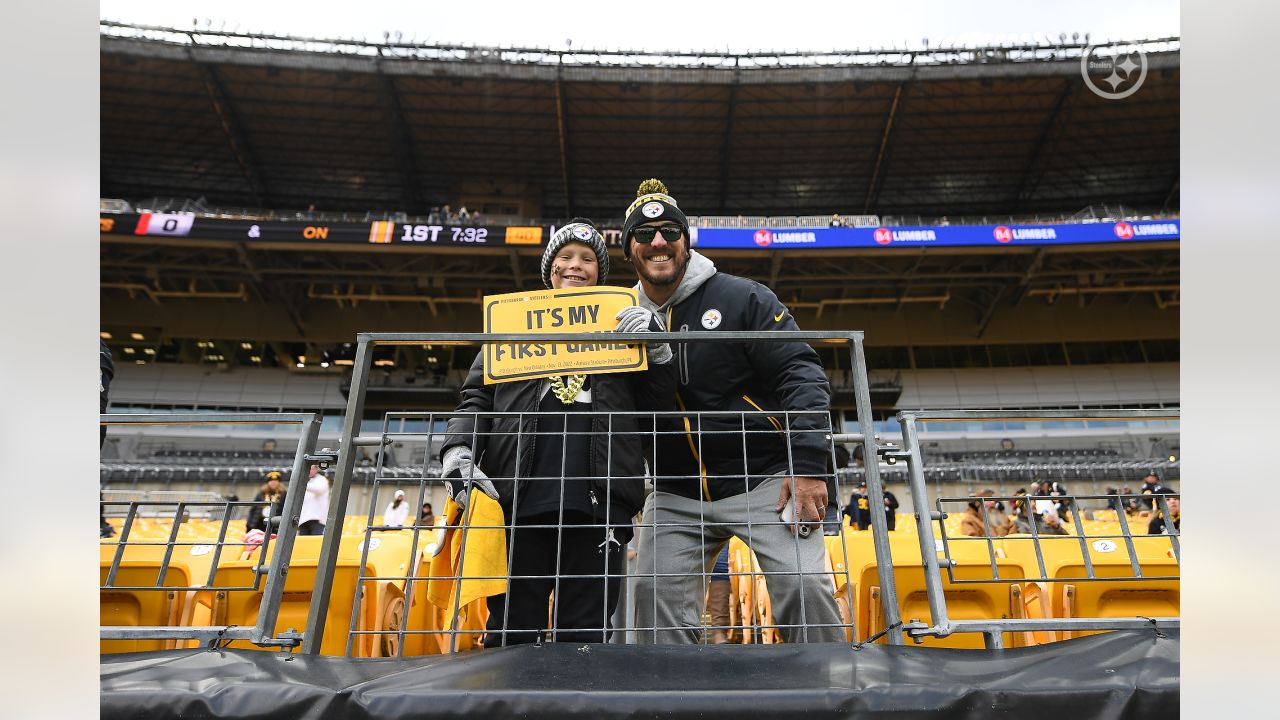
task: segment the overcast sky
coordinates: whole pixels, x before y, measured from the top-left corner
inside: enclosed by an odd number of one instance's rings
[[[733,1],[672,0],[605,4],[599,0],[556,2],[381,0],[274,2],[267,0],[100,0],[101,19],[190,29],[193,18],[225,29],[323,38],[350,37],[380,40],[385,32],[401,32],[405,41],[529,47],[563,48],[570,39],[574,48],[645,50],[836,50],[920,47],[926,37],[931,47],[1037,41],[1064,33],[1090,33],[1092,41],[1150,39],[1180,35],[1178,0],[1038,2],[1033,0],[899,0],[820,2],[815,0]]]

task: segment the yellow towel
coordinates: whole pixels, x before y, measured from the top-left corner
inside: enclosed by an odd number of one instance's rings
[[[446,610],[446,618],[452,617],[455,607],[461,607],[464,614],[470,603],[476,599],[504,593],[507,588],[507,548],[505,531],[501,527],[504,523],[504,515],[499,503],[473,487],[465,516],[453,499],[447,499],[445,509],[446,525],[464,527],[447,529],[443,542],[444,547],[431,561],[431,577],[427,584],[427,598],[433,605]],[[455,578],[460,576],[462,580],[460,592],[455,592]],[[460,573],[459,564],[464,538],[466,546]],[[464,617],[460,614],[458,628],[464,627]]]

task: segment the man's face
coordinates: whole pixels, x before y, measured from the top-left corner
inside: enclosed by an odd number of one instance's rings
[[[688,239],[683,232],[673,241],[667,239],[661,231],[655,233],[652,241],[647,244],[635,240],[633,231],[630,260],[637,273],[646,284],[657,287],[664,287],[678,283],[682,278],[688,263]],[[669,221],[655,220],[638,227],[671,228],[681,228],[677,224]]]
[[[1149,485],[1154,485],[1158,483],[1158,478],[1154,475],[1148,475],[1144,480],[1145,483]]]

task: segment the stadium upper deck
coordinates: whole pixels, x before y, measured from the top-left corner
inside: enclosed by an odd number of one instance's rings
[[[618,219],[640,178],[663,177],[691,216],[861,214],[891,217],[1070,216],[1089,206],[1122,206],[1158,217],[1178,211],[1179,41],[1146,42],[1149,71],[1140,91],[1122,101],[1105,101],[1089,91],[1079,74],[1081,45],[902,52],[689,56],[471,48],[256,37],[226,33],[169,31],[101,24],[102,195],[140,201],[156,196],[204,198],[208,207],[274,208],[299,220],[312,203],[319,213],[428,215],[433,207],[466,205],[496,222],[501,216],[561,218],[576,212],[606,223]],[[537,246],[441,247],[153,237],[102,235],[103,328],[176,340],[230,343],[227,356],[244,342],[306,346],[350,342],[356,332],[413,328],[467,331],[479,327],[479,297],[536,286],[540,251]],[[1166,241],[1090,246],[909,247],[791,251],[766,248],[708,251],[723,270],[765,281],[795,310],[804,328],[863,328],[870,346],[1141,341],[1170,341],[1178,336],[1178,243]],[[619,254],[610,283],[635,281]]]
[[[1149,71],[1140,91],[1123,101],[1106,101],[1087,90],[1079,70],[1082,45],[809,54],[663,56],[643,53],[469,48],[257,37],[101,24],[102,194],[115,197],[206,196],[213,204],[329,210],[389,210],[420,214],[445,203],[544,217],[613,217],[642,178],[658,175],[676,189],[689,214],[820,214],[834,211],[891,214],[971,215],[1066,211],[1105,202],[1159,210],[1177,207],[1178,167],[1179,41],[1146,42]]]

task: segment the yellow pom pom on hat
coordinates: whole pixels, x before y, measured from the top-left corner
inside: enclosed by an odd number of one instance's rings
[[[626,210],[623,228],[623,251],[625,256],[630,257],[631,234],[635,227],[654,220],[667,220],[680,224],[687,239],[689,235],[689,226],[687,218],[663,182],[655,178],[649,178],[640,183],[636,198]]]

